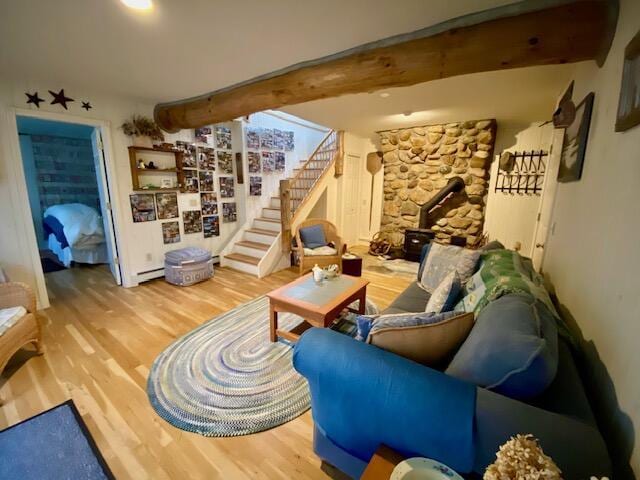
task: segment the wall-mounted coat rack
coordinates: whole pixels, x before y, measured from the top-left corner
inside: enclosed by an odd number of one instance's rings
[[[514,193],[529,195],[540,195],[546,170],[546,159],[548,152],[541,150],[537,151],[533,151],[511,152],[512,161],[507,172],[499,166],[495,186],[495,192]]]

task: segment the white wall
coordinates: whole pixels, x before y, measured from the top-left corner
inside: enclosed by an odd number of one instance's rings
[[[521,193],[511,193],[495,192],[498,169],[498,158],[503,151],[513,152],[518,151],[543,150],[549,152],[553,127],[551,123],[540,128],[541,121],[526,125],[507,123],[498,123],[495,150],[495,158],[491,165],[490,172],[490,185],[486,206],[484,230],[491,240],[497,239],[509,248],[513,248],[518,241],[521,245],[520,253],[528,257],[532,255],[537,214],[540,203],[540,196]]]
[[[627,461],[631,453],[631,464],[636,474],[640,476],[640,382],[637,375],[640,370],[640,304],[638,300],[640,263],[639,243],[640,231],[638,200],[640,189],[640,125],[623,133],[614,133],[614,127],[620,87],[624,47],[640,29],[640,3],[636,0],[622,0],[617,32],[605,64],[601,70],[591,64],[580,64],[575,73],[576,83],[573,98],[579,102],[590,91],[595,91],[595,101],[582,179],[578,182],[558,185],[552,226],[543,268],[566,311],[577,323],[584,337],[591,369],[597,387],[591,394],[592,401],[614,409],[604,414],[602,427],[607,431],[611,454]],[[621,471],[612,478],[629,478]]]

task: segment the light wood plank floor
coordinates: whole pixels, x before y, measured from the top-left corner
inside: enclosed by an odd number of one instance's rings
[[[157,416],[147,400],[146,382],[149,369],[156,356],[175,339],[215,316],[292,280],[298,276],[291,270],[285,270],[261,280],[229,269],[216,268],[215,279],[190,287],[180,288],[171,286],[159,279],[128,290],[115,286],[108,270],[101,266],[76,268],[45,275],[52,307],[39,313],[44,338],[45,354],[39,357],[25,350],[14,356],[0,381],[0,397],[5,403],[0,409],[0,429],[23,420],[70,398],[74,400],[107,462],[118,479],[247,479],[252,478],[287,479],[312,479],[327,478],[312,450],[312,420],[310,412],[286,424],[266,432],[235,438],[208,438],[176,429]],[[371,280],[367,295],[381,308],[386,307],[412,280],[405,275],[385,274],[368,261],[364,276]]]

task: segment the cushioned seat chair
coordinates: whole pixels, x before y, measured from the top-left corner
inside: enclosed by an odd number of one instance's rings
[[[335,225],[328,221],[323,219],[307,219],[298,226],[295,236],[296,240],[296,248],[299,260],[299,272],[301,275],[312,269],[316,264],[321,267],[325,267],[336,263],[342,272],[342,258],[343,244],[342,240],[338,234]],[[309,244],[308,238],[305,246],[305,237],[312,237],[318,234],[324,239],[319,243],[332,244],[336,253],[328,254],[322,254],[312,255],[304,251],[322,246],[317,244]]]
[[[36,301],[34,293],[28,285],[18,282],[0,283],[0,310],[16,307],[23,307],[22,314],[18,311],[18,319],[15,314],[5,320],[8,323],[0,322],[0,374],[2,373],[9,360],[16,352],[29,343],[33,343],[38,353],[42,353],[41,331],[35,315],[36,309]]]

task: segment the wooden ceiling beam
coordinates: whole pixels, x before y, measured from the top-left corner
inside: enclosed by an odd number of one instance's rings
[[[453,19],[432,27],[370,43],[329,56],[302,63],[191,99],[158,104],[154,113],[156,121],[162,129],[171,132],[230,120],[256,112],[320,99],[410,85],[443,78],[486,71],[593,60],[603,63],[611,43],[617,19],[618,0],[534,0],[521,2]]]

